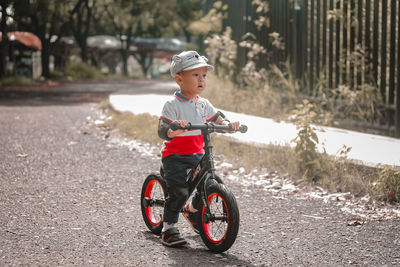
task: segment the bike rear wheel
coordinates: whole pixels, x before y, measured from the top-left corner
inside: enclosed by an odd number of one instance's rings
[[[206,246],[212,251],[217,252],[223,252],[229,249],[235,241],[238,233],[240,220],[238,205],[232,192],[223,184],[214,184],[207,188],[207,197],[210,208],[210,215],[206,215],[206,210],[203,203],[201,207],[201,216],[199,216],[200,232],[201,237]]]
[[[141,199],[140,203],[141,207],[142,215],[146,225],[149,229],[149,230],[155,234],[160,235],[163,227],[163,214],[166,195],[166,183],[159,175],[151,174],[145,179],[143,186],[142,185]]]

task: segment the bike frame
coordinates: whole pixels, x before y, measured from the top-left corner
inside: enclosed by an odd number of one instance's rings
[[[224,184],[221,178],[215,173],[214,160],[212,150],[213,146],[211,145],[210,134],[213,132],[225,133],[228,132],[234,132],[235,130],[229,125],[217,125],[213,123],[208,123],[197,125],[193,125],[189,123],[187,126],[183,128],[178,125],[176,125],[174,130],[178,129],[195,130],[200,130],[202,135],[204,139],[204,149],[205,153],[199,162],[194,169],[189,172],[187,177],[187,181],[189,185],[189,199],[192,194],[196,188],[200,194],[206,211],[203,221],[206,222],[217,220],[225,220],[225,217],[219,217],[213,216],[210,212],[210,206],[208,202],[207,195],[207,188],[208,180],[212,178],[216,180],[219,184]],[[241,125],[237,131],[244,133],[247,131],[247,126]]]
[[[204,149],[205,153],[200,161],[194,169],[188,174],[189,190],[189,195],[190,197],[196,188],[201,195],[201,196],[207,215],[210,215],[210,209],[209,204],[207,198],[207,193],[206,193],[208,181],[211,178],[215,179],[219,183],[223,184],[222,179],[216,175],[215,171],[213,154],[212,152],[213,146],[211,145],[210,134],[211,132],[215,131],[215,126],[212,124],[205,124],[209,126],[201,130],[204,140]],[[211,216],[207,216],[208,218]]]

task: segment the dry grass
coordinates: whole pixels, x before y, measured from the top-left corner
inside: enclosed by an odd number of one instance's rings
[[[395,168],[386,166],[382,169],[379,172],[378,178],[371,188],[371,194],[377,198],[385,201],[392,202],[400,202],[400,170]]]
[[[256,146],[249,144],[240,143],[229,137],[229,135],[222,136],[212,134],[212,140],[216,157],[222,157],[236,168],[243,167],[248,171],[256,169],[261,170],[266,169],[270,171],[276,171],[295,180],[301,179],[302,175],[300,166],[301,162],[293,148],[270,145],[262,146]],[[322,177],[316,184],[332,192],[351,192],[359,196],[369,193],[373,190],[372,184],[379,178],[379,170],[355,164],[343,159],[336,159],[327,155],[321,154],[321,161],[325,163]],[[142,140],[157,146],[161,146],[162,140],[157,136],[158,118],[147,114],[134,115],[129,112],[117,112],[108,108],[108,102],[104,101],[101,106],[112,118],[106,121],[103,126],[115,129],[124,137]]]
[[[271,145],[259,146],[255,146],[250,144],[240,143],[231,138],[228,136],[213,136],[213,140],[214,150],[216,155],[222,155],[230,163],[237,167],[243,167],[248,171],[256,169],[260,170],[265,168],[271,170],[278,171],[282,173],[295,173],[293,166],[296,166],[295,158],[291,156],[294,150],[289,147],[283,147]]]
[[[203,97],[209,99],[211,103],[219,108],[230,111],[265,117],[279,118],[288,111],[286,106],[281,105],[282,100],[280,94],[271,89],[267,83],[262,89],[243,90],[239,90],[229,81],[223,80],[214,75],[208,75],[207,89],[202,94]]]
[[[245,90],[236,88],[231,82],[221,79],[213,75],[209,76],[207,89],[203,94],[204,97],[209,99],[213,104],[219,108],[252,115],[274,118],[285,118],[295,104],[295,99],[298,92],[299,85],[295,83],[293,77],[287,77],[276,68],[272,73],[271,80],[260,89],[249,89]],[[264,147],[257,147],[235,143],[228,138],[221,138],[219,137],[215,139],[215,150],[218,154],[222,154],[232,163],[243,166],[248,170],[265,168],[275,170],[283,174],[288,173],[296,179],[304,179],[304,175],[302,166],[303,162],[292,148],[269,145]],[[315,160],[321,163],[318,171],[320,175],[316,183],[320,186],[333,192],[352,192],[356,195],[372,194],[374,190],[372,186],[377,179],[382,176],[378,169],[368,167],[351,162],[343,158],[337,158],[324,154],[317,153]]]
[[[226,160],[237,167],[243,167],[249,171],[256,169],[260,170],[265,168],[268,170],[273,170],[286,175],[294,180],[298,180],[302,178],[301,166],[302,162],[298,157],[293,148],[271,145],[259,147],[248,144],[239,143],[228,137],[221,136],[217,136],[213,139],[215,155],[223,155]],[[361,196],[371,192],[371,186],[377,178],[379,170],[375,168],[359,165],[349,161],[332,157],[325,154],[319,154],[320,161],[324,163],[321,178],[314,184],[322,187],[332,192],[351,192],[357,196]]]
[[[161,141],[157,134],[158,124],[158,119],[156,116],[152,116],[148,114],[143,114],[135,115],[130,112],[118,112],[114,110],[109,109],[106,116],[112,118],[104,122],[103,127],[108,127],[112,129],[117,129],[120,134],[125,137],[129,138],[142,140],[149,143],[153,145],[161,145]]]

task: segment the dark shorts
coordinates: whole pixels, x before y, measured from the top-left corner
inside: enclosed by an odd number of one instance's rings
[[[162,159],[163,168],[164,172],[164,177],[168,184],[168,180],[179,184],[186,184],[188,170],[196,166],[203,156],[203,154],[181,155],[176,154],[172,154]]]
[[[189,187],[186,180],[188,171],[189,170],[196,166],[201,159],[204,154],[182,155],[174,154],[166,157],[162,159],[164,175],[167,185],[168,196],[165,204],[163,221],[169,223],[176,223],[178,220],[179,212],[183,207],[189,197]],[[200,195],[196,192],[195,196],[193,197],[194,207],[198,208],[200,204]]]

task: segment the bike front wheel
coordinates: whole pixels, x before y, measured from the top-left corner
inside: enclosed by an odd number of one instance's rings
[[[201,237],[206,246],[212,251],[221,253],[229,249],[235,241],[238,233],[240,220],[238,207],[236,199],[231,191],[223,184],[214,184],[207,188],[207,197],[210,208],[210,214],[207,214],[204,204],[201,207],[201,216],[199,216],[200,232]]]
[[[142,187],[141,198],[140,202],[141,206],[142,215],[146,225],[150,231],[157,235],[160,235],[163,227],[163,214],[166,195],[166,184],[164,180],[159,175],[151,174],[145,179]]]

